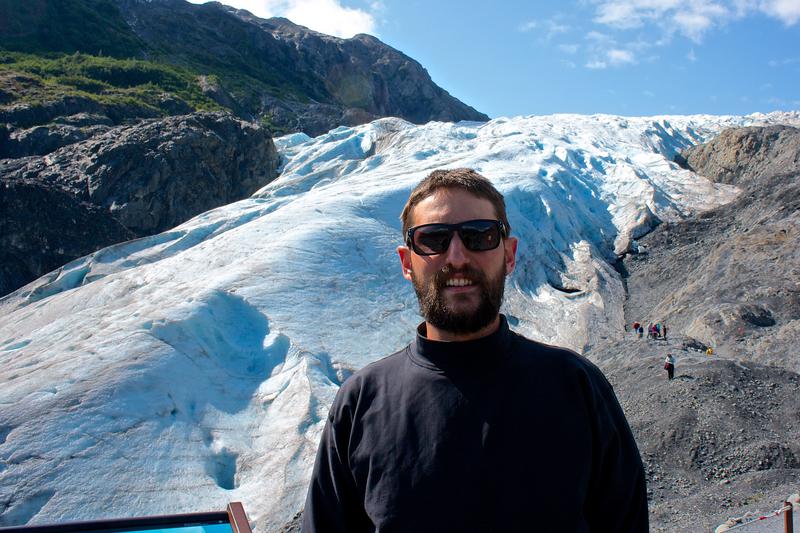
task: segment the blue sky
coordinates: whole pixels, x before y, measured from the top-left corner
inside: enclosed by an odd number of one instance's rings
[[[782,110],[800,110],[800,0],[582,0],[555,2],[517,2],[394,0],[222,0],[262,17],[283,16],[318,31],[344,37],[368,32],[420,62],[427,69],[434,81],[459,99],[492,117],[570,112],[633,115],[678,114],[744,114]]]

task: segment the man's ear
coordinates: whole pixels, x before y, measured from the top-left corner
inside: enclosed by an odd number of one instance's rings
[[[506,237],[503,242],[504,248],[504,258],[506,275],[510,275],[514,270],[516,262],[516,254],[518,243],[518,239],[515,237]]]
[[[402,269],[402,273],[405,278],[410,281],[412,280],[411,273],[411,250],[406,246],[398,246],[397,251],[399,255]]]

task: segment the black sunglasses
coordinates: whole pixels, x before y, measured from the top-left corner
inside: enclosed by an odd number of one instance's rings
[[[458,232],[459,238],[467,249],[473,251],[488,251],[498,247],[502,238],[506,237],[506,229],[502,221],[480,219],[478,220],[471,220],[455,224],[436,223],[417,226],[407,229],[406,244],[412,248],[415,253],[423,256],[440,254],[446,252],[454,234]]]

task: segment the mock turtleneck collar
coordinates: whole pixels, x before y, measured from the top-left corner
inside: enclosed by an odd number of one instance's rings
[[[496,331],[484,337],[467,341],[439,341],[431,340],[424,336],[426,330],[424,322],[418,327],[415,342],[410,345],[409,350],[410,356],[415,363],[430,369],[445,372],[450,371],[469,370],[473,368],[479,368],[487,370],[500,364],[508,355],[508,349],[513,339],[505,316],[501,314],[499,327]]]

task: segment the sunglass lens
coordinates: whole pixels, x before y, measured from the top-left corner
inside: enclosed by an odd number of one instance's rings
[[[462,224],[459,234],[465,246],[469,249],[475,251],[482,251],[494,249],[499,245],[501,235],[499,225],[492,221],[475,221]]]
[[[438,254],[446,251],[452,238],[453,230],[446,226],[440,226],[433,225],[425,227],[421,227],[414,232],[414,246],[420,254]]]

